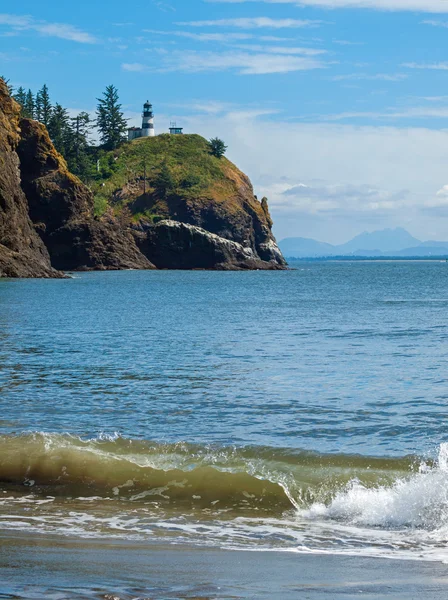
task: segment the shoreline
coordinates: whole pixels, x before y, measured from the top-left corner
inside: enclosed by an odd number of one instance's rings
[[[130,600],[144,597],[162,599],[268,599],[272,600],[337,598],[352,599],[362,596],[377,600],[388,598],[404,600],[420,597],[442,600],[448,596],[448,566],[437,562],[398,560],[324,554],[267,551],[257,552],[153,543],[110,540],[104,541],[57,537],[2,531],[0,535],[0,575],[2,599],[23,598],[36,600],[51,597],[61,600],[113,598],[117,600]]]

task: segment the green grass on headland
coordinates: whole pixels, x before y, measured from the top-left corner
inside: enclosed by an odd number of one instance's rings
[[[230,171],[240,172],[225,158],[217,158],[211,154],[209,143],[199,135],[174,135],[165,134],[150,138],[142,138],[125,144],[117,150],[103,154],[100,159],[100,176],[91,185],[95,196],[95,213],[101,216],[111,205],[116,213],[143,195],[143,191],[154,200],[162,200],[168,195],[174,194],[186,198],[210,198],[218,200],[230,195],[234,192],[234,183],[228,176]],[[139,211],[149,218],[157,216],[151,208],[144,210],[140,207]],[[141,215],[133,209],[134,216]]]

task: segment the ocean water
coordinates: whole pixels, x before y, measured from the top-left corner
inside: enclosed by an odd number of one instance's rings
[[[0,280],[0,532],[143,543],[157,542],[198,547],[448,561],[448,263],[433,262],[298,263],[288,272],[132,272],[76,274],[66,281]]]

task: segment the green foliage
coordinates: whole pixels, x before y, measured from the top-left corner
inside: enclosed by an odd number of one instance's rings
[[[89,114],[85,112],[81,112],[75,117],[70,119],[70,143],[69,150],[66,157],[70,171],[82,179],[84,182],[88,182],[95,175],[95,153],[91,151],[89,137],[93,125],[91,120]]]
[[[194,187],[200,186],[201,182],[201,178],[196,174],[192,173],[188,173],[185,178],[183,178],[180,182],[180,187],[184,189],[190,189]]]
[[[35,103],[35,118],[42,123],[47,127],[49,125],[53,111],[50,99],[48,87],[44,84],[42,88],[38,92],[36,96]]]
[[[72,133],[70,119],[67,110],[63,108],[60,104],[56,104],[51,114],[47,127],[49,135],[57,151],[66,156],[70,153],[72,141]]]
[[[34,119],[36,114],[35,111],[35,99],[33,94],[31,90],[28,90],[27,94],[26,92],[25,104],[24,104],[22,116],[26,118]]]
[[[177,195],[186,198],[219,198],[223,203],[236,192],[227,175],[231,164],[224,158],[218,160],[210,154],[209,145],[205,139],[198,135],[171,136],[166,133],[152,138],[139,139],[125,144],[115,151],[109,152],[101,151],[101,172],[90,184],[95,193],[107,198],[117,207],[116,202],[112,200],[116,195],[116,191],[130,186],[124,204],[136,202],[133,216],[139,215],[148,219],[153,215],[155,219],[167,214],[167,203],[175,201]],[[146,170],[146,200],[143,199],[143,178]]]
[[[101,217],[106,211],[108,207],[109,206],[107,197],[103,194],[99,193],[94,196],[94,215],[97,217]]]
[[[25,90],[21,85],[17,90],[13,96],[14,99],[18,102],[21,107],[21,116],[25,116],[24,114],[26,102],[27,100],[27,94]]]
[[[118,90],[113,85],[107,86],[102,98],[98,99],[97,112],[97,119],[96,123],[99,131],[103,147],[108,150],[113,150],[117,148],[126,140],[127,122],[121,110],[122,106],[119,102]]]
[[[164,196],[173,191],[176,186],[176,182],[171,170],[168,165],[166,161],[164,161],[160,170],[155,179],[154,183],[154,187]]]
[[[212,155],[218,158],[220,158],[224,156],[226,152],[227,148],[227,147],[224,142],[224,141],[216,137],[217,138],[212,138],[209,142],[210,151]]]

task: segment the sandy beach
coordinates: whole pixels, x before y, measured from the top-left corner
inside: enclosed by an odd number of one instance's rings
[[[430,562],[375,559],[318,554],[305,554],[289,552],[252,552],[150,544],[80,540],[11,534],[0,536],[0,598],[33,600],[45,597],[57,600],[69,600],[112,598],[125,600],[149,598],[158,600],[181,599],[295,599],[312,600],[332,598],[380,600],[384,598],[407,600],[442,600],[448,596],[448,572],[445,564]]]

